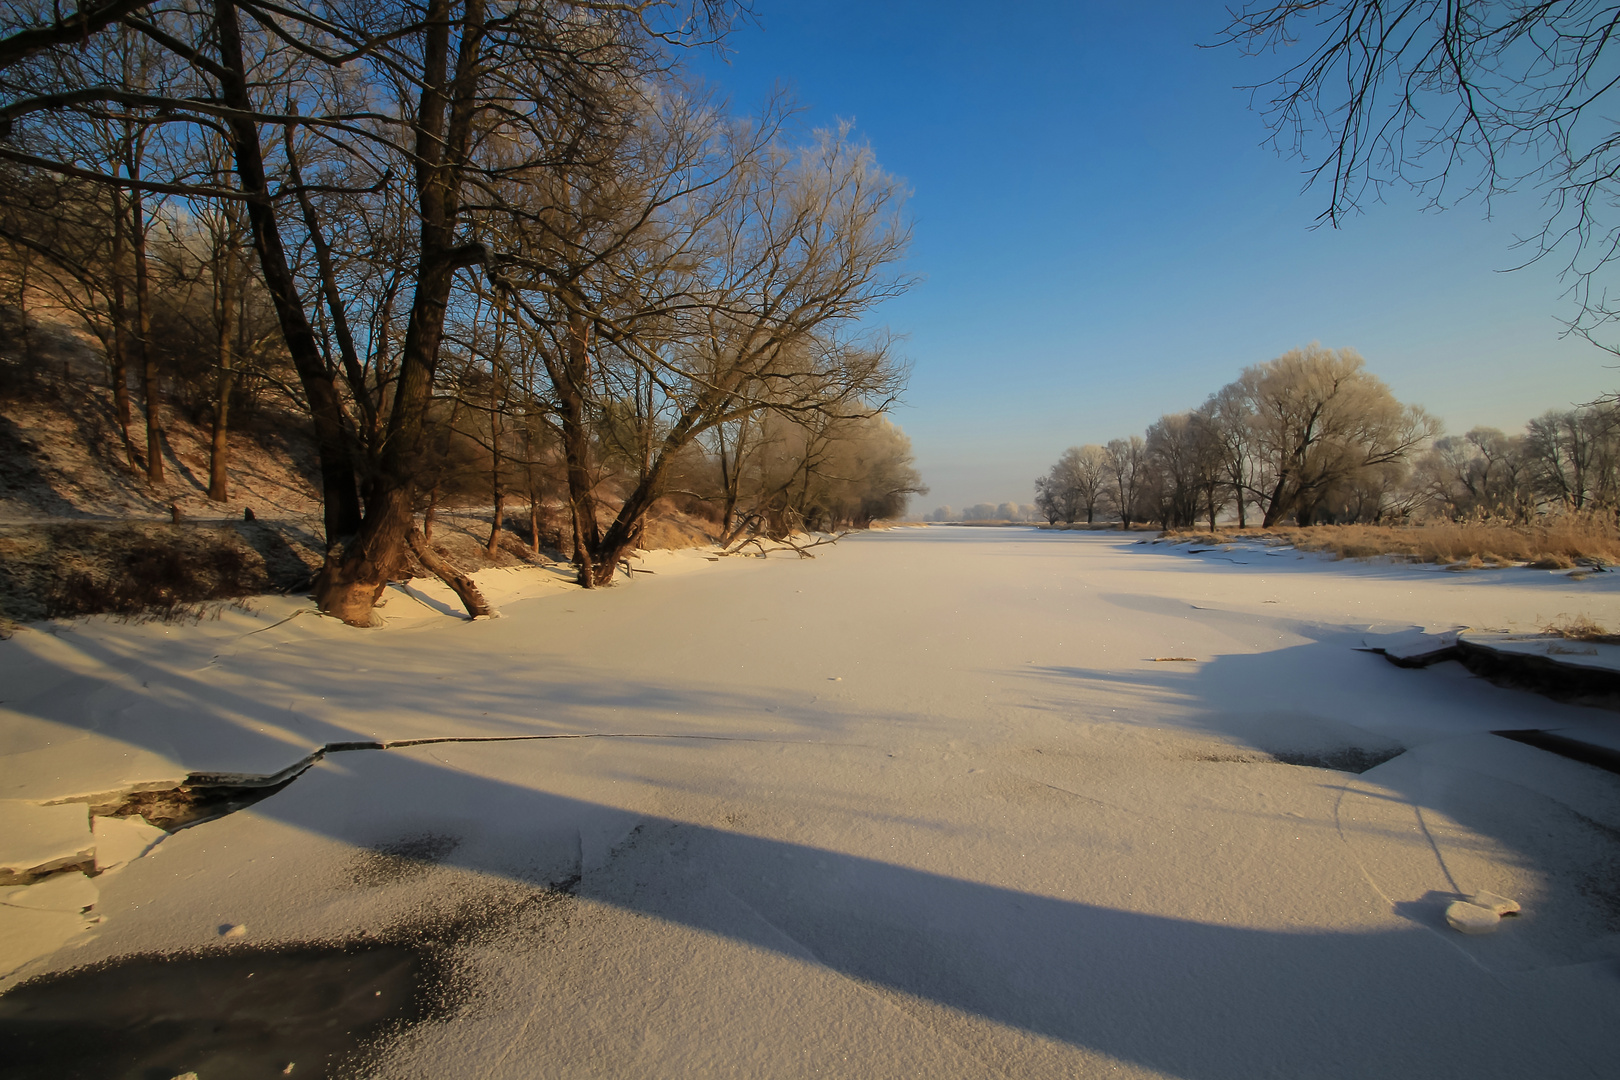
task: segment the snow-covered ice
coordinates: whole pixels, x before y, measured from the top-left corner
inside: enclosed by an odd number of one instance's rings
[[[99,872],[111,871],[146,854],[168,836],[163,830],[150,824],[137,814],[129,817],[95,816],[91,818],[95,868]]]
[[[189,775],[272,776],[330,744],[494,737],[328,753],[279,793],[229,816],[183,830],[102,878],[90,913],[32,912],[75,920],[62,939],[2,982],[134,954],[385,936],[391,927],[477,926],[449,943],[460,973],[454,1010],[412,1026],[379,1049],[377,1075],[1168,1076],[1604,1076],[1620,1052],[1619,783],[1612,774],[1489,734],[1492,730],[1614,725],[1620,717],[1493,685],[1452,664],[1405,672],[1359,649],[1370,635],[1471,626],[1529,631],[1560,613],[1620,623],[1620,593],[1603,574],[1587,580],[1274,557],[1212,563],[1108,534],[937,527],[849,538],[814,558],[722,559],[673,552],[629,586],[588,593],[514,575],[499,620],[470,623],[399,594],[382,631],[356,631],[282,598],[190,628],[100,621],[25,631],[0,646],[5,738],[0,798],[30,805],[179,782]],[[1523,904],[1492,936],[1464,936],[1447,927],[1447,906],[1488,891]]]
[[[1464,632],[1459,638],[1474,645],[1500,653],[1542,658],[1566,666],[1608,673],[1620,677],[1620,644],[1567,639],[1543,634],[1477,633]]]
[[[94,851],[87,808],[83,804],[45,805],[18,799],[0,799],[0,883],[10,883],[36,874],[86,861]]]

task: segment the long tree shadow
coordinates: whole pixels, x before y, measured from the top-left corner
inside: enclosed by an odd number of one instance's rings
[[[265,802],[254,813],[364,850],[406,851],[432,837],[428,858],[443,865],[539,884],[563,883],[580,898],[827,969],[905,1000],[1021,1030],[1188,1080],[1246,1080],[1259,1076],[1402,1076],[1433,1068],[1432,1075],[1570,1075],[1591,1069],[1590,1049],[1562,1046],[1536,1028],[1546,1017],[1431,935],[1417,929],[1378,933],[1259,930],[1122,910],[921,871],[894,863],[620,809],[474,775],[467,747],[449,767],[421,751],[355,751]],[[623,837],[594,861],[582,836]],[[548,750],[507,748],[500,754],[533,753],[536,771],[544,771]],[[612,951],[619,927],[605,927],[595,945]],[[1465,1001],[1471,1021],[1457,1015]]]
[[[80,516],[82,512],[53,486],[51,475],[42,469],[35,456],[39,451],[33,442],[25,436],[12,419],[0,412],[0,460],[7,462],[6,475],[0,478],[0,496],[11,497],[13,492],[30,500],[39,513],[46,516]]]
[[[1020,1030],[1187,1080],[1247,1080],[1251,1077],[1457,1075],[1498,1076],[1597,1074],[1614,1034],[1590,1030],[1574,1041],[1538,1007],[1421,928],[1375,933],[1262,930],[1124,910],[928,872],[867,857],[642,813],[478,774],[464,758],[448,764],[421,747],[336,754],[252,810],[253,815],[363,851],[407,851],[425,836],[434,842],[419,849],[438,864],[535,886],[565,886],[583,900],[828,969],[898,999]],[[545,687],[545,707],[566,719],[574,708],[647,707],[649,695],[663,711],[701,717],[757,715],[772,703],[744,695],[627,683],[607,687],[556,680]],[[254,722],[300,691],[292,685],[245,694],[170,672],[163,707],[193,710],[268,756],[294,756],[286,736],[257,731]],[[1144,682],[1166,692],[1210,698],[1209,729],[1237,734],[1237,712],[1222,705],[1235,688],[1267,675],[1273,663],[1296,664],[1339,652],[1338,641],[1297,647],[1292,656],[1233,657],[1181,671],[1153,671]],[[432,709],[393,672],[369,675],[333,669],[376,709]],[[472,671],[462,709],[516,709],[518,693],[484,685]],[[135,662],[84,635],[73,644],[97,665],[137,674]],[[155,722],[120,728],[122,738],[166,751],[174,728]],[[548,773],[546,744],[506,743],[485,752],[530,759],[537,779]],[[803,712],[783,724],[789,734],[836,735],[836,719]],[[310,732],[319,742],[366,741],[373,732],[325,720]],[[54,721],[94,729],[98,719],[71,706],[52,713]],[[566,721],[512,725],[512,734],[567,731]],[[1058,684],[1089,675],[1073,668],[1030,673]],[[593,858],[586,836],[616,838]],[[666,734],[701,732],[700,722]],[[276,872],[297,877],[297,863]]]

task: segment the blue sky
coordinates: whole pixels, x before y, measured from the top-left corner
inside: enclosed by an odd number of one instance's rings
[[[910,436],[929,493],[913,509],[1032,500],[1032,482],[1067,446],[1139,433],[1161,414],[1192,408],[1247,366],[1311,341],[1358,350],[1401,400],[1425,405],[1457,433],[1481,423],[1517,431],[1529,417],[1620,387],[1614,359],[1583,342],[1560,338],[1560,319],[1574,313],[1553,264],[1503,274],[1524,256],[1513,244],[1540,220],[1534,193],[1499,199],[1490,218],[1477,202],[1436,214],[1401,192],[1336,230],[1311,228],[1326,196],[1301,189],[1303,164],[1262,145],[1268,132],[1239,86],[1269,77],[1281,61],[1196,47],[1217,38],[1226,10],[1221,2],[989,4],[755,0],[757,22],[734,33],[726,57],[694,56],[696,70],[748,112],[778,83],[793,91],[814,126],[851,118],[884,167],[909,181],[915,233],[908,269],[921,283],[879,311],[915,367],[905,401],[893,416]]]

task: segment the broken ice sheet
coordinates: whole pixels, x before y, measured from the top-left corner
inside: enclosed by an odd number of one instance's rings
[[[88,807],[81,803],[42,806],[20,800],[0,800],[0,881],[42,872],[90,859],[93,845],[88,818]]]
[[[93,817],[91,826],[95,844],[95,867],[100,872],[111,870],[143,856],[168,835],[164,830],[148,823],[142,816],[135,815],[128,817]]]
[[[74,872],[56,875],[32,885],[8,888],[0,892],[0,903],[14,907],[35,910],[69,912],[77,914],[94,905],[99,897],[99,888],[83,872]]]

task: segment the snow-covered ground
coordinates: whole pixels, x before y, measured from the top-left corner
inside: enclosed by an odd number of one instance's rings
[[[1561,616],[1620,626],[1620,577],[1329,562],[1294,552],[1187,553],[1104,533],[934,527],[850,537],[812,560],[655,554],[631,585],[584,593],[546,570],[482,574],[504,617],[468,624],[431,588],[391,597],[384,630],[356,631],[282,598],[193,627],[90,622],[25,629],[0,647],[0,863],[92,855],[109,870],[0,891],[0,986],[121,956],[340,940],[431,941],[450,968],[438,1008],[378,1043],[361,1076],[776,1076],[1567,1077],[1612,1075],[1620,1034],[1620,777],[1489,733],[1498,729],[1614,730],[1620,716],[1495,686],[1452,664],[1406,671],[1358,649],[1369,635],[1459,628],[1528,631]],[[329,753],[278,793],[240,812],[157,839],[129,819],[87,821],[87,807],[137,787],[171,788],[191,773],[273,775],[332,743],[509,737]],[[1518,900],[1524,912],[1487,937],[1448,930],[1445,906],[1482,889]],[[195,1047],[147,1061],[206,1079],[252,1071]],[[263,1047],[276,1071],[297,1061],[297,1032]]]

